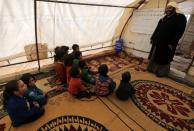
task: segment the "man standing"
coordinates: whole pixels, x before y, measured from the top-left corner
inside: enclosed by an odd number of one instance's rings
[[[172,62],[179,40],[182,36],[184,32],[186,26],[186,22],[187,22],[186,18],[183,14],[177,13],[177,3],[175,2],[170,2],[167,6],[165,13],[166,15],[161,19],[160,20],[151,38],[151,40],[152,48],[148,58],[150,61],[148,67],[148,71],[154,73],[159,77],[162,77],[167,76],[170,70],[170,63]]]

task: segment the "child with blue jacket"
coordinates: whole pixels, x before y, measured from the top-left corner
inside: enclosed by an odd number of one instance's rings
[[[113,79],[108,76],[108,66],[106,64],[102,64],[98,69],[98,73],[100,74],[97,75],[96,82],[96,95],[101,96],[107,96],[113,92],[116,86],[116,84],[113,80]]]
[[[13,126],[19,126],[19,125],[31,122],[37,119],[41,116],[42,116],[44,112],[44,108],[40,107],[38,103],[29,101],[29,100],[24,97],[23,95],[26,90],[27,89],[25,84],[20,80],[15,80],[8,82],[5,87],[5,89],[3,93],[3,101],[4,107],[7,111],[11,119]]]
[[[24,94],[24,96],[32,101],[36,101],[41,105],[42,105],[46,104],[47,100],[47,95],[40,89],[35,85],[36,81],[35,77],[31,74],[29,73],[24,74],[21,78],[21,80],[27,85],[27,89]]]

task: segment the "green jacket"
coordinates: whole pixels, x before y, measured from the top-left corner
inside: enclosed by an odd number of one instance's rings
[[[79,64],[80,60],[78,59],[74,59],[73,62],[73,66],[75,67],[79,67]]]
[[[90,83],[91,81],[91,75],[89,73],[88,69],[82,69],[81,72],[81,79],[86,82]]]

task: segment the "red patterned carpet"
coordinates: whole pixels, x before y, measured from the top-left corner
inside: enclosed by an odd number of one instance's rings
[[[136,90],[136,93],[133,98],[133,101],[141,111],[142,111],[151,119],[160,125],[169,130],[194,130],[193,126],[191,128],[190,120],[194,118],[194,113],[192,109],[194,109],[194,107],[193,98],[187,94],[184,93],[171,87],[157,82],[142,80],[138,80],[133,82],[132,83]]]
[[[90,66],[92,71],[96,72],[100,64],[107,64],[109,68],[110,73],[112,72],[119,71],[117,70],[121,69],[125,67],[128,67],[133,68],[138,71],[145,71],[147,66],[147,60],[146,62],[143,58],[139,58],[126,55],[123,57],[121,57],[113,55],[108,55],[110,56],[104,56],[93,59],[87,61],[89,66],[89,68]]]

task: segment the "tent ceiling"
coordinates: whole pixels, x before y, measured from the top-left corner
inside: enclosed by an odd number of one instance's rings
[[[188,0],[186,1],[185,1],[181,3],[179,3],[179,9],[185,13],[188,14],[194,14],[194,0]]]
[[[138,1],[136,0],[54,0],[57,1],[64,1],[69,2],[84,3],[95,4],[110,5],[125,6],[129,5],[130,4],[135,1]]]
[[[170,0],[170,3],[172,1],[176,1],[178,3],[184,2],[186,0]]]

